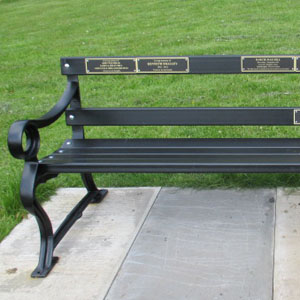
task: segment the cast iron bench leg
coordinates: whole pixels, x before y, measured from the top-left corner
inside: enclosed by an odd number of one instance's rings
[[[53,256],[54,249],[72,226],[81,216],[86,207],[91,203],[97,203],[101,202],[107,193],[107,190],[98,190],[94,182],[91,174],[82,174],[82,178],[88,192],[71,211],[66,217],[58,228],[54,234],[53,231],[51,222],[47,214],[37,200],[35,194],[35,190],[39,183],[42,183],[51,178],[57,176],[57,174],[41,174],[39,171],[39,166],[37,162],[26,162],[24,168],[20,190],[21,200],[24,206],[24,208],[34,215],[38,224],[40,232],[40,253],[38,265],[30,276],[35,277],[46,277],[58,260],[58,257]]]
[[[24,168],[21,184],[20,191],[21,200],[26,210],[28,210],[31,214],[35,216],[39,227],[41,240],[40,247],[40,252],[39,261],[38,265],[31,275],[33,277],[46,277],[53,267],[58,260],[58,257],[53,257],[54,245],[54,237],[51,222],[48,216],[44,210],[38,202],[35,196],[35,191],[38,184],[38,163],[34,162],[26,162]]]

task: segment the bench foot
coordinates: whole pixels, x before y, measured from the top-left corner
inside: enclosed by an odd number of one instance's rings
[[[34,278],[45,278],[52,269],[57,262],[58,262],[59,258],[54,256],[53,258],[52,256],[52,260],[50,265],[41,269],[39,266],[32,272],[31,277]]]
[[[82,179],[85,186],[89,193],[90,192],[98,192],[90,202],[91,203],[100,203],[104,198],[108,192],[108,190],[104,189],[98,190],[98,189],[94,181],[92,174],[88,173],[84,173],[82,174],[81,175]]]
[[[100,203],[104,198],[107,195],[108,191],[109,190],[103,189],[99,190],[98,190],[97,194],[94,196],[93,200],[90,201],[90,203],[95,204]]]

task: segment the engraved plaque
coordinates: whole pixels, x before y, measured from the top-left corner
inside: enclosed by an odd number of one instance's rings
[[[85,61],[86,70],[86,74],[129,74],[136,73],[136,59],[134,58],[86,58]]]
[[[294,121],[294,125],[300,125],[300,110],[298,109],[294,109],[294,119],[293,117]]]
[[[241,71],[244,72],[294,72],[295,70],[294,57],[280,56],[242,56],[241,59]]]
[[[296,56],[298,57],[295,57],[295,66],[296,72],[300,72],[300,56]]]
[[[138,58],[137,61],[137,69],[138,73],[188,73],[189,71],[189,58],[187,57],[150,57],[148,58]]]

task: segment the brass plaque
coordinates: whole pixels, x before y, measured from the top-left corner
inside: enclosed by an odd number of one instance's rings
[[[188,73],[189,71],[189,58],[187,57],[147,57],[145,58],[138,58],[137,61],[137,69],[138,73]]]
[[[242,56],[241,59],[241,71],[244,72],[295,72],[295,68],[294,57],[292,56]]]
[[[136,59],[134,58],[87,58],[85,60],[86,74],[129,74],[136,73],[137,68],[136,67]]]
[[[298,57],[295,57],[295,68],[296,72],[300,72],[300,56],[296,56]]]
[[[294,109],[294,116],[293,121],[294,119],[294,125],[300,125],[300,110],[298,109]]]

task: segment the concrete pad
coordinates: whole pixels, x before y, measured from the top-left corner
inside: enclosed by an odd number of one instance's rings
[[[272,300],[274,221],[274,217],[276,190],[208,190],[200,191],[188,189],[163,188],[160,193],[125,260],[105,299],[110,300],[154,300],[182,299],[197,300],[237,300],[241,299],[256,300]]]
[[[277,197],[276,212],[275,258],[274,279],[274,300],[300,300],[300,190],[290,189],[282,189],[278,189]]]
[[[34,218],[30,217],[17,226],[13,231],[0,245],[0,300],[11,299],[73,299],[102,299],[107,291],[143,222],[155,200],[160,188],[123,188],[119,189],[110,189],[108,194],[102,203],[89,205],[82,217],[60,243],[55,251],[55,255],[61,258],[47,278],[41,279],[33,279],[29,276],[38,262],[39,242],[39,232]],[[72,188],[58,190],[57,195],[47,202],[44,206],[56,227],[70,210],[85,194],[85,189]]]

